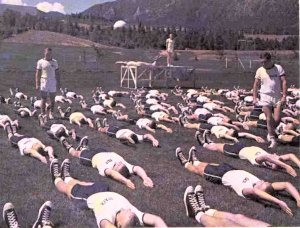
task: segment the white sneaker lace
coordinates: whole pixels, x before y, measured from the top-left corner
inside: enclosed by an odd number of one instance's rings
[[[44,224],[45,223],[49,223],[49,221],[51,209],[50,209],[47,207],[45,207],[42,213],[42,223]]]
[[[7,217],[9,225],[10,228],[19,228],[18,221],[16,219],[15,213],[12,211],[7,213]]]
[[[210,206],[206,205],[203,192],[197,191],[196,194],[198,201],[202,210],[208,209],[209,207]]]
[[[188,201],[190,205],[193,210],[194,214],[195,213],[200,210],[200,209],[199,205],[195,196],[195,194],[191,193],[189,194],[188,195]]]

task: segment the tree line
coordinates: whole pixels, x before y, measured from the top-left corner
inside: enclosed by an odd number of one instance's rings
[[[137,48],[152,49],[164,49],[166,39],[170,33],[174,34],[176,41],[176,49],[182,50],[187,49],[218,50],[299,50],[299,40],[298,36],[290,36],[280,41],[276,39],[261,39],[258,37],[252,40],[245,40],[244,31],[236,31],[232,29],[225,29],[221,31],[199,30],[200,31],[186,29],[181,27],[177,28],[171,27],[164,28],[160,27],[146,26],[140,23],[137,25],[125,27],[115,30],[109,24],[95,18],[84,18],[73,15],[66,16],[62,18],[48,17],[42,14],[35,16],[27,14],[23,15],[15,11],[7,10],[0,17],[0,39],[4,39],[29,30],[44,30],[61,33],[90,40],[95,42],[131,49]]]

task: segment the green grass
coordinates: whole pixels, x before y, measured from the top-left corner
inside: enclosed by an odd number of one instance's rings
[[[74,127],[80,135],[89,135],[91,148],[104,147],[120,154],[130,163],[142,166],[155,183],[155,189],[149,189],[143,186],[141,180],[135,176],[131,178],[136,185],[137,190],[131,191],[124,186],[109,179],[100,177],[96,169],[80,165],[78,159],[68,156],[59,143],[48,138],[47,134],[39,127],[36,118],[19,120],[22,126],[20,133],[39,138],[46,144],[52,145],[60,161],[67,157],[71,159],[71,174],[81,180],[94,181],[103,180],[108,183],[111,189],[125,196],[130,202],[143,211],[156,214],[162,217],[169,226],[199,226],[195,220],[186,217],[183,202],[183,193],[187,186],[200,184],[204,187],[207,203],[213,208],[234,213],[239,213],[268,222],[275,226],[300,226],[300,214],[294,201],[288,197],[278,196],[290,206],[294,213],[294,217],[290,218],[277,208],[238,197],[234,192],[227,188],[207,182],[203,178],[187,172],[181,167],[174,154],[176,147],[181,146],[186,155],[190,147],[197,144],[193,136],[195,132],[188,129],[184,129],[177,125],[166,124],[174,130],[173,135],[167,135],[159,130],[155,135],[161,143],[161,148],[152,148],[150,144],[139,144],[133,147],[125,146],[116,140],[100,134],[85,127],[81,128]],[[6,139],[5,133],[0,131],[0,151],[1,155],[0,178],[0,209],[6,202],[10,201],[15,205],[22,227],[30,227],[34,221],[40,206],[45,200],[51,200],[54,205],[52,220],[59,227],[81,228],[88,227],[97,227],[92,211],[80,211],[64,196],[56,191],[50,176],[49,167],[31,158],[20,156],[18,151],[10,146]],[[90,90],[96,86],[101,86],[106,90],[113,89],[119,89],[119,67],[113,63],[119,60],[138,60],[149,61],[155,52],[139,50],[124,50],[122,55],[113,53],[121,50],[105,50],[105,54],[102,59],[99,71],[95,71],[94,67],[80,69],[78,62],[74,62],[82,52],[83,48],[58,47],[54,48],[54,57],[58,59],[62,73],[62,86],[67,87],[87,97],[90,102]],[[0,60],[1,64],[0,76],[1,80],[0,89],[0,94],[8,97],[10,87],[18,87],[29,95],[35,95],[34,86],[34,72],[36,60],[42,57],[43,46],[6,44],[1,46],[0,53],[0,59],[3,53],[12,53],[13,58],[9,61]],[[236,84],[246,88],[251,88],[254,74],[250,72],[246,74],[234,68],[225,69],[217,65],[212,71],[197,74],[196,86],[222,87],[231,88]],[[286,174],[252,166],[245,161],[230,158],[223,155],[207,151],[197,145],[198,157],[202,160],[216,163],[227,162],[238,168],[246,170],[268,181],[289,181],[299,188],[299,177],[293,178]],[[298,83],[298,60],[293,60],[292,64],[283,65],[288,73],[290,83]],[[200,65],[200,68],[210,68],[214,66],[211,59],[200,63],[191,61],[186,53],[186,58],[181,57],[175,64],[182,65]],[[284,146],[280,146],[274,151],[280,154],[290,152],[299,155],[299,148]],[[123,112],[128,112],[130,116],[136,117],[132,104],[125,98],[116,99],[129,107]],[[11,106],[1,105],[0,112],[19,119],[14,113]],[[169,102],[175,105],[179,100],[171,95],[169,90],[164,90],[170,94]],[[118,125],[128,125],[117,122],[108,116],[109,123],[114,123]],[[262,130],[252,130],[257,134],[265,136],[266,132]],[[138,132],[146,133],[132,126],[128,127]],[[257,145],[250,141],[241,140],[249,145]],[[68,57],[66,64],[62,64],[64,55]],[[93,49],[86,49],[87,53],[93,54]],[[78,108],[80,104],[74,103],[74,110]],[[4,222],[0,222],[0,227],[5,227]],[[232,106],[230,102],[225,101],[228,105]],[[267,145],[261,146],[266,149]]]

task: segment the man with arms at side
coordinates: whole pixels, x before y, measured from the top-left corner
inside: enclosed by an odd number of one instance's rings
[[[45,48],[44,51],[44,58],[39,60],[37,63],[37,66],[35,78],[36,82],[35,87],[36,85],[36,90],[40,89],[42,98],[41,101],[41,113],[46,116],[46,104],[47,98],[49,95],[50,103],[49,119],[54,119],[53,115],[55,102],[55,94],[57,90],[57,88],[60,88],[60,75],[58,69],[58,64],[56,60],[52,58],[52,49],[50,48]]]

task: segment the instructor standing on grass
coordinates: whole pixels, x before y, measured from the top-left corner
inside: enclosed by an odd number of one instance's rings
[[[263,107],[263,111],[266,117],[267,123],[267,127],[268,131],[267,140],[271,143],[269,148],[274,148],[276,145],[275,133],[275,129],[278,125],[280,121],[281,109],[284,104],[286,100],[286,94],[287,88],[286,81],[286,77],[284,69],[279,65],[272,62],[270,53],[266,52],[260,56],[262,65],[256,72],[255,79],[253,87],[253,101],[254,105],[257,103]],[[261,84],[260,89],[260,100],[258,103],[257,99],[258,87],[259,83]]]
[[[48,114],[49,119],[54,119],[53,115],[55,102],[55,96],[56,92],[60,86],[60,77],[58,69],[58,64],[56,60],[52,58],[52,49],[48,47],[44,49],[44,58],[39,60],[37,63],[36,76],[35,74],[36,84],[36,90],[40,89],[41,95],[41,111],[42,115],[47,115],[46,108],[46,103],[48,96],[50,100],[50,107],[49,116]]]
[[[169,34],[169,38],[166,40],[166,44],[167,58],[167,67],[172,66],[173,62],[174,52],[174,45],[175,43],[173,38],[173,34]]]

